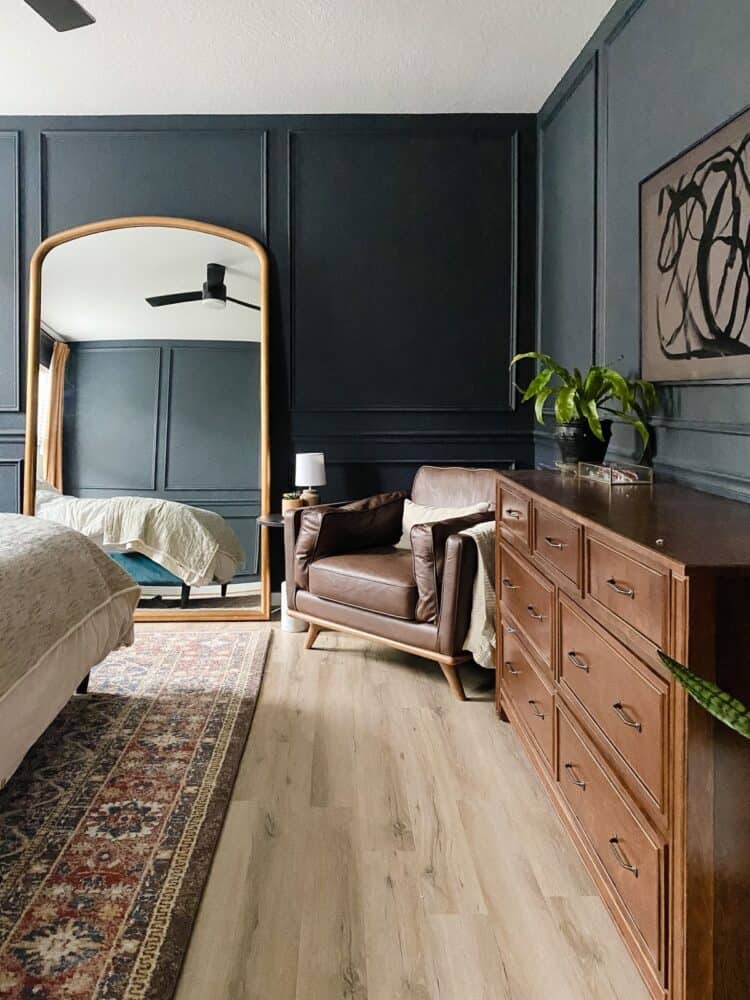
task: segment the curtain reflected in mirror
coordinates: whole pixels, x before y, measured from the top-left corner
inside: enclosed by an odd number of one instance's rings
[[[37,472],[35,515],[76,529],[99,543],[143,588],[139,611],[164,614],[174,611],[185,613],[260,611],[263,595],[257,522],[262,500],[263,450],[261,438],[263,296],[260,258],[251,247],[203,232],[155,225],[96,232],[52,248],[42,267]]]

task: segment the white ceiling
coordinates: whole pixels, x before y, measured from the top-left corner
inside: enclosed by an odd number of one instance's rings
[[[202,113],[227,114],[536,112],[611,6],[614,0],[161,0],[82,0],[98,23],[59,35],[21,0],[3,0],[0,69],[0,114],[101,114]]]
[[[145,297],[200,289],[206,278],[207,263],[225,264],[227,294],[243,301],[259,304],[259,261],[254,252],[234,242],[188,230],[142,227],[95,234],[56,247],[45,259],[42,270],[42,325],[54,335],[66,341],[140,339],[164,339],[256,341],[260,339],[259,312],[229,302],[224,309],[208,309],[199,301],[154,308],[145,301]]]

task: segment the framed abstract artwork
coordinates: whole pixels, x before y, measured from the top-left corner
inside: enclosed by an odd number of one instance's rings
[[[640,183],[641,376],[655,382],[734,380],[750,381],[750,110],[748,108]]]

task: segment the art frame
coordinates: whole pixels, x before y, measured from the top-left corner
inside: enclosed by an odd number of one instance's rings
[[[750,382],[750,107],[744,109],[644,179],[639,186],[640,339],[642,377],[654,382],[677,383]]]

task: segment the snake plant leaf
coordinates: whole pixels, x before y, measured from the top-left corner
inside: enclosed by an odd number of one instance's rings
[[[714,717],[746,738],[750,740],[750,710],[741,702],[724,691],[711,681],[702,678],[660,650],[659,655],[662,662],[700,705]]]
[[[545,388],[555,373],[551,368],[547,367],[539,371],[529,384],[522,397],[522,402],[526,402]]]
[[[577,412],[575,402],[575,397],[577,390],[575,385],[571,386],[565,386],[559,390],[555,403],[555,414],[557,423],[561,424],[570,422],[577,416]]]

